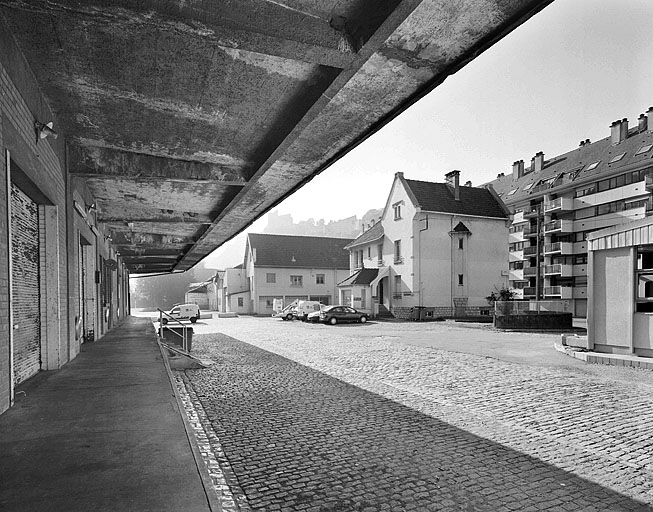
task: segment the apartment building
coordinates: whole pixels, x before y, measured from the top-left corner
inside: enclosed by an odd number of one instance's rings
[[[587,313],[588,251],[587,237],[591,232],[644,218],[653,210],[651,191],[653,187],[653,135],[648,122],[653,112],[653,107],[639,116],[637,125],[630,127],[626,118],[612,122],[608,136],[598,141],[582,140],[577,148],[547,160],[541,151],[535,155],[527,167],[522,160],[514,162],[511,174],[500,174],[491,184],[514,215],[509,235],[509,285],[516,290],[519,298],[548,300],[553,299],[570,300],[574,316],[585,317]]]

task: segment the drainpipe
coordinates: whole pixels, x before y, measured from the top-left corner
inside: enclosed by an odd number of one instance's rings
[[[419,230],[418,235],[418,274],[419,296],[419,306],[423,306],[423,290],[424,292],[421,276],[422,259],[421,254],[421,232],[429,230],[429,219],[428,214],[424,218],[419,221],[426,221],[424,228]]]

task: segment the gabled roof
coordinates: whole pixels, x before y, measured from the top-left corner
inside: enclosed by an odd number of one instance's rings
[[[420,207],[423,211],[485,217],[508,218],[508,214],[499,200],[486,188],[480,188],[464,186],[459,186],[459,200],[455,200],[453,188],[447,184],[404,179],[405,186],[415,199],[415,206]]]
[[[621,168],[625,169],[646,161],[650,162],[653,155],[653,148],[637,155],[639,149],[653,143],[653,133],[647,130],[642,131],[636,127],[629,129],[627,138],[614,146],[610,137],[580,146],[573,150],[545,161],[542,170],[537,172],[528,172],[520,178],[516,178],[512,173],[500,177],[490,183],[505,203],[512,204],[522,202],[543,193],[549,193],[553,190],[566,188],[572,183],[576,186],[595,181],[604,176],[610,176],[618,173]],[[623,154],[624,156],[610,163],[613,159]]]
[[[363,233],[344,248],[349,249],[353,247],[369,243],[374,241],[379,240],[384,236],[384,230],[383,226],[381,222],[377,222],[376,224]]]
[[[345,246],[350,243],[351,239],[303,236],[262,234],[248,234],[248,244],[252,251],[256,250],[255,267],[305,268],[334,269],[349,269],[349,253],[345,250]]]
[[[461,233],[465,232],[471,234],[471,232],[463,222],[459,222],[453,229],[452,231],[454,232]]]
[[[363,268],[338,284],[337,286],[365,285],[368,285],[377,277],[379,270],[378,268]]]

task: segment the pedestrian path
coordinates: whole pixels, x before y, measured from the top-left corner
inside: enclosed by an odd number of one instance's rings
[[[124,323],[96,342],[82,345],[82,352],[61,370],[42,373],[26,382],[17,392],[15,406],[0,416],[0,511],[67,511],[201,512],[218,510],[211,493],[205,491],[205,467],[196,463],[194,441],[190,441],[151,323],[148,319],[128,317]]]

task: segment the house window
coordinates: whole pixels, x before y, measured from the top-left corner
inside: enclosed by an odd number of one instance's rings
[[[401,240],[397,240],[395,241],[394,242],[394,263],[399,264],[399,263],[403,263],[403,259],[401,253]]]
[[[395,275],[394,281],[394,289],[393,298],[396,299],[401,299],[402,297],[402,280],[400,275]]]
[[[638,250],[636,270],[637,292],[637,297],[636,312],[653,312],[653,246],[643,246]]]
[[[377,247],[377,252],[378,264],[379,266],[383,266],[384,262],[383,261],[383,244],[378,244]]]
[[[316,274],[316,284],[325,284],[325,275],[323,274]]]
[[[393,204],[394,216],[394,220],[398,220],[402,218],[401,215],[401,208],[402,202],[398,202],[398,203]]]
[[[463,286],[464,282],[464,275],[462,274],[458,274],[458,284],[459,286]]]
[[[290,278],[290,286],[293,287],[303,287],[303,276],[299,275],[291,275]]]
[[[367,258],[370,259],[371,259],[371,247],[368,247],[367,250]]]
[[[464,240],[463,238],[459,238],[458,241],[458,248],[460,249],[464,249]]]
[[[243,307],[244,305],[244,301],[243,297],[238,297],[238,307]]]
[[[272,284],[276,283],[276,274],[274,273],[266,273],[266,283]]]

